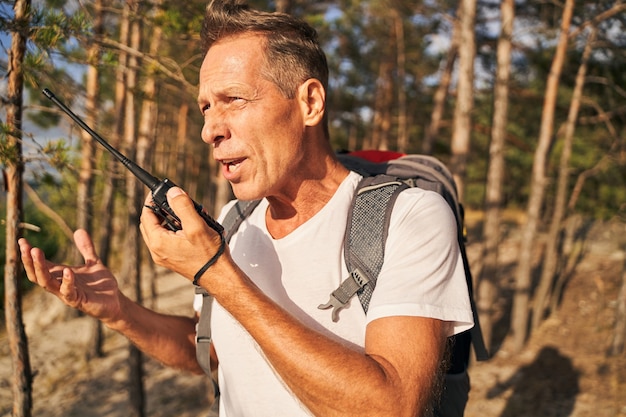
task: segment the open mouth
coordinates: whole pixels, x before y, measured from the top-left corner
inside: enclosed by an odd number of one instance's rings
[[[241,164],[245,159],[246,158],[236,158],[238,159],[233,159],[221,160],[221,162],[226,168],[228,172],[233,172],[237,171]]]

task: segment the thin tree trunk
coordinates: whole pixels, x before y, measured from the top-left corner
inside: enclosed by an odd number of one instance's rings
[[[575,128],[581,101],[588,61],[595,41],[596,29],[593,28],[583,52],[582,61],[577,74],[568,116],[565,127],[563,151],[561,155],[554,209],[548,234],[542,272],[538,287],[532,303],[532,323],[531,331],[536,329],[542,321],[545,313],[546,301],[550,296],[550,292],[554,284],[554,278],[557,272],[559,246],[560,240],[559,236],[562,229],[562,222],[565,215],[570,172],[569,165],[572,151],[573,139]]]
[[[543,204],[546,185],[546,166],[549,152],[553,139],[554,116],[560,76],[563,68],[568,41],[568,34],[573,13],[574,0],[566,0],[563,12],[559,39],[548,78],[545,95],[537,148],[534,157],[526,223],[523,228],[516,278],[511,323],[511,328],[513,332],[513,348],[516,353],[522,350],[528,336],[529,302],[531,290],[533,250],[536,244],[535,240],[537,227],[540,220],[541,208]]]
[[[398,110],[398,122],[397,145],[397,150],[403,153],[407,152],[409,143],[408,124],[407,99],[406,90],[404,86],[406,70],[406,62],[405,39],[404,26],[402,16],[397,8],[392,8],[392,16],[395,28],[397,72],[398,86],[397,90]]]
[[[592,177],[603,171],[609,166],[610,166],[614,157],[613,153],[614,149],[603,155],[599,161],[592,167],[580,173],[578,176],[568,203],[568,210],[572,211],[575,207],[582,190],[584,184],[587,179]],[[610,148],[617,148],[617,146],[621,141],[617,139]]]
[[[604,111],[596,102],[588,102],[597,112],[597,120],[602,121],[613,139],[613,141],[608,152],[607,151],[595,165],[579,174],[574,186],[568,202],[568,211],[573,211],[575,207],[585,182],[589,178],[603,171],[606,167],[611,165],[614,158],[615,158],[614,153],[619,151],[621,149],[622,137],[615,126],[612,121],[612,115],[608,112]]]
[[[98,253],[101,260],[105,265],[109,265],[111,243],[113,236],[111,232],[113,224],[115,203],[115,188],[119,182],[119,162],[108,154],[99,149],[106,162],[103,191],[99,211],[99,226]],[[115,122],[112,145],[117,148],[122,141],[124,125],[125,95],[126,95],[125,74],[127,63],[127,53],[121,48],[118,57],[118,64],[115,74]],[[88,350],[88,355],[92,357],[100,357],[104,355],[102,348],[103,336],[102,324],[97,320],[93,320],[91,328],[91,345]],[[129,39],[129,5],[125,2],[119,29],[120,44],[128,45]]]
[[[422,145],[422,153],[430,155],[433,151],[434,145],[437,139],[444,113],[446,100],[456,60],[458,55],[460,26],[458,18],[454,18],[452,41],[447,56],[445,65],[441,73],[439,84],[433,98],[433,108],[430,122],[426,130]]]
[[[80,169],[77,190],[77,228],[82,228],[92,235],[93,223],[93,174],[95,163],[95,145],[94,140],[86,131],[81,131],[82,144]],[[99,70],[101,54],[98,42],[92,42],[87,52],[87,59],[88,65],[86,83],[86,100],[85,105],[86,121],[88,125],[93,126],[97,125],[97,108],[99,101],[99,92],[100,88],[99,77]],[[103,338],[101,323],[97,319],[92,319],[90,340],[87,349],[87,359],[103,356],[102,348]],[[96,40],[101,38],[103,31],[103,9],[102,0],[95,0],[94,5],[94,18],[93,29]]]
[[[473,94],[475,47],[475,35],[474,31],[476,7],[476,0],[466,0],[460,3],[460,23],[462,44],[460,44],[459,59],[459,78],[457,88],[457,98],[455,107],[451,148],[451,158],[450,167],[458,189],[459,201],[464,202],[465,181],[471,134],[471,118],[474,100]]]
[[[392,67],[383,56],[379,65],[379,72],[376,84],[376,97],[374,105],[374,114],[371,139],[369,146],[374,149],[388,150],[388,137],[391,125],[390,114],[390,110],[393,100],[393,84],[390,72]]]
[[[7,204],[5,224],[6,236],[4,281],[5,299],[5,320],[13,371],[11,384],[13,395],[12,417],[30,417],[32,406],[32,376],[28,347],[28,341],[22,317],[22,300],[20,286],[21,265],[17,242],[21,235],[19,227],[23,217],[22,204],[22,188],[24,164],[22,150],[23,87],[24,83],[23,62],[26,49],[27,34],[30,24],[30,0],[16,0],[13,7],[15,28],[20,28],[12,32],[11,47],[8,53],[8,79],[6,95],[6,148],[10,154],[6,156],[5,169],[7,196]]]
[[[503,201],[502,191],[505,171],[504,151],[508,116],[509,86],[510,75],[512,32],[515,13],[515,5],[514,0],[503,0],[500,9],[501,30],[497,50],[497,66],[496,83],[494,91],[494,110],[490,144],[485,203],[485,219],[483,228],[484,244],[482,258],[483,262],[477,282],[478,290],[478,305],[484,341],[488,349],[492,350],[492,339],[494,314],[493,307],[497,299],[499,283],[498,266],[498,251],[500,240],[500,213]]]
[[[139,126],[137,142],[136,163],[142,167],[150,167],[152,159],[152,150],[154,147],[158,117],[158,105],[156,101],[157,89],[157,81],[155,73],[148,73],[142,88],[143,97],[139,119]],[[162,28],[154,25],[150,39],[149,54],[155,57],[159,52],[161,46],[162,36]],[[136,200],[133,205],[140,207],[146,193],[146,189],[144,185],[138,181],[134,181],[136,188]],[[156,293],[155,286],[156,277],[152,273],[150,276],[151,302],[155,304],[155,297]],[[138,279],[137,288],[137,292],[139,295],[138,301],[142,299],[141,294],[141,279]],[[160,0],[154,0],[153,6],[158,9],[156,13],[160,14]],[[140,243],[138,238],[138,249],[140,252]]]
[[[359,142],[358,133],[358,127],[360,119],[356,115],[353,122],[348,126],[348,143],[347,150],[354,150],[358,149],[358,140]]]
[[[293,6],[293,0],[278,0],[275,2],[276,6],[276,11],[278,12],[290,14],[292,12]]]
[[[138,228],[140,208],[140,185],[138,181],[129,171],[126,176],[126,194],[128,202],[127,225],[124,242],[125,250],[124,265],[123,269],[125,280],[132,297],[136,302],[141,303],[141,276],[139,236]],[[124,142],[127,156],[131,159],[135,159],[136,147],[135,139],[137,130],[135,124],[135,94],[137,87],[137,74],[139,65],[138,58],[131,54],[128,58],[128,65],[126,75],[126,84]],[[129,390],[130,408],[127,415],[134,417],[144,417],[144,410],[143,370],[141,353],[134,345],[129,344]],[[141,24],[138,12],[140,8],[137,2],[130,2],[131,16],[129,36],[131,48],[139,50],[141,43]]]
[[[173,153],[176,159],[175,171],[177,176],[175,182],[186,180],[180,185],[184,185],[186,190],[190,195],[195,196],[195,190],[191,190],[189,187],[190,185],[185,174],[187,173],[185,168],[188,163],[187,158],[186,146],[188,126],[187,119],[189,111],[189,106],[184,102],[180,107],[177,115],[175,151]],[[195,156],[193,152],[188,152],[192,157]]]
[[[93,203],[93,180],[95,145],[94,140],[87,131],[81,130],[81,163],[77,188],[77,228],[85,229],[90,235],[92,231]],[[87,65],[85,111],[85,120],[88,125],[93,126],[97,125],[97,109],[99,98],[99,70],[101,53],[99,42],[91,42],[87,52]],[[96,0],[93,5],[94,13],[93,32],[96,39],[101,37],[103,30],[103,21],[102,0]]]
[[[614,328],[615,330],[613,340],[611,345],[610,354],[616,356],[623,353],[626,339],[626,248],[622,251],[623,261],[622,283],[617,300],[615,324]]]

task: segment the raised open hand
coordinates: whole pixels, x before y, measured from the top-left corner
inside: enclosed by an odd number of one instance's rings
[[[32,247],[26,239],[20,239],[19,243],[22,259],[28,279],[56,296],[66,304],[82,311],[86,314],[105,321],[110,320],[115,320],[120,311],[120,295],[117,280],[106,266],[101,263],[95,251],[92,240],[85,230],[79,229],[74,234],[74,241],[85,261],[84,265],[76,266],[69,266],[57,264],[47,260],[40,249]]]

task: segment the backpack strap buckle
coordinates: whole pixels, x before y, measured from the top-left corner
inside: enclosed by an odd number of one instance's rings
[[[329,301],[325,304],[320,304],[317,309],[325,310],[331,308],[333,308],[331,316],[333,322],[337,322],[339,319],[339,311],[346,307],[352,297],[367,284],[370,282],[366,275],[362,274],[358,268],[355,268],[346,279],[342,282],[340,286],[330,294]]]
[[[339,311],[344,308],[347,304],[347,302],[343,302],[338,299],[334,295],[336,291],[331,294],[328,302],[324,304],[319,304],[318,309],[324,310],[328,309],[332,307],[332,314],[331,314],[333,323],[339,321]]]

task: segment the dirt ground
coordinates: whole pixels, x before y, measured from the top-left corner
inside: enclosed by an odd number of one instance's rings
[[[466,413],[466,417],[615,417],[626,416],[626,351],[616,357],[608,354],[614,338],[618,293],[625,277],[626,225],[618,221],[590,229],[581,261],[577,265],[571,281],[567,284],[559,310],[548,318],[534,334],[524,350],[518,354],[512,353],[510,340],[505,338],[490,361],[474,363],[470,371],[472,389]],[[501,258],[510,260],[515,258],[518,245],[514,240],[505,242]]]
[[[623,277],[626,224],[617,222],[590,230],[584,254],[566,288],[560,309],[542,324],[520,354],[513,354],[504,326],[494,333],[497,348],[491,360],[472,364],[470,371],[472,389],[466,417],[626,417],[626,352],[614,357],[607,354],[613,339],[618,293]],[[87,361],[83,355],[93,321],[85,317],[60,320],[65,310],[58,301],[40,291],[35,291],[24,300],[24,318],[28,335],[32,369],[35,373],[33,416],[43,417],[128,416],[128,397],[125,383],[128,346],[125,340],[115,333],[105,331],[105,357]],[[209,404],[208,386],[205,378],[168,369],[151,360],[145,360],[146,405],[147,417],[177,416],[181,417],[206,416]],[[161,272],[156,279],[157,298],[155,307],[164,312],[190,313],[193,291],[184,279]],[[0,416],[11,416],[11,363],[6,335],[3,328],[0,337]],[[513,237],[501,244],[503,318],[510,307],[510,289],[513,278],[513,265],[519,244]],[[476,257],[476,246],[469,245],[469,257]]]

